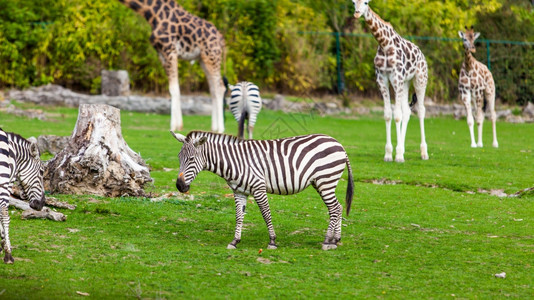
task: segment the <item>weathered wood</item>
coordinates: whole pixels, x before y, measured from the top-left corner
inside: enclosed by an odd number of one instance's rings
[[[132,150],[125,142],[121,133],[120,110],[111,106],[100,104],[80,104],[78,119],[67,146],[47,163],[45,170],[45,189],[52,193],[75,194],[91,194],[109,197],[128,196],[145,196],[143,188],[145,184],[152,181],[148,167],[139,155]]]
[[[45,197],[45,203],[50,206],[53,206],[59,208],[63,208],[71,210],[75,210],[76,209],[76,205],[70,204],[66,202],[62,202],[53,197]]]
[[[10,197],[9,200],[9,204],[19,209],[23,210],[22,219],[31,219],[35,218],[44,219],[48,219],[56,221],[66,221],[66,216],[59,212],[54,211],[47,207],[43,207],[41,211],[37,211],[32,209],[27,202],[17,199]]]

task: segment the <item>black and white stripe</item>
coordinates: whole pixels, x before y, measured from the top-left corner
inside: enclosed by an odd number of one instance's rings
[[[332,137],[318,134],[293,137],[274,140],[244,140],[228,135],[194,131],[185,136],[171,132],[178,141],[184,143],[179,154],[180,167],[176,185],[179,191],[187,192],[192,182],[200,171],[208,170],[224,178],[234,192],[236,208],[236,222],[235,237],[228,247],[233,249],[240,241],[247,196],[253,194],[268,228],[270,239],[269,248],[276,248],[275,240],[276,236],[272,225],[267,193],[285,195],[298,193],[311,185],[318,191],[329,211],[330,221],[322,249],[335,249],[341,236],[342,207],[335,195],[335,190],[345,168],[348,167],[348,183],[345,202],[347,216],[350,211],[354,187],[349,159],[342,145]]]
[[[9,199],[14,181],[18,180],[26,197],[29,201],[30,207],[37,210],[41,210],[44,204],[44,195],[43,174],[44,170],[37,145],[28,141],[17,134],[6,132],[0,129],[0,227],[2,235],[2,247],[5,252],[4,263],[13,263],[14,260],[11,254],[11,246],[9,236],[9,231],[10,217],[8,213]]]
[[[239,124],[238,131],[238,137],[243,138],[244,136],[244,123],[248,118],[248,138],[253,139],[253,130],[259,113],[262,107],[262,100],[260,96],[259,88],[254,83],[244,81],[233,85],[229,85],[229,89],[231,90],[231,99],[229,103],[229,107],[234,117]]]

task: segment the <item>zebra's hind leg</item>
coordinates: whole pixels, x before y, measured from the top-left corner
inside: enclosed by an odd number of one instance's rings
[[[268,229],[270,241],[267,248],[270,249],[277,249],[277,246],[275,242],[276,236],[272,222],[271,215],[267,195],[265,189],[261,189],[254,192],[254,197],[260,209],[260,210]]]
[[[2,244],[2,248],[3,248],[5,252],[4,261],[6,264],[12,264],[14,263],[14,259],[12,255],[11,254],[11,246],[9,238],[9,227],[10,219],[7,206],[9,204],[5,203],[6,206],[2,206],[1,209],[1,213],[0,217],[3,229],[4,237],[3,235]]]
[[[328,208],[330,219],[325,239],[322,245],[323,250],[337,249],[337,244],[341,239],[341,229],[342,211],[342,207],[335,195],[335,187],[337,186],[337,182],[332,186],[331,182],[329,185],[331,187],[324,189],[320,186],[316,188]]]
[[[242,194],[234,193],[235,202],[236,208],[236,222],[235,235],[233,240],[227,245],[227,249],[236,249],[236,245],[241,241],[241,234],[244,217],[245,211],[246,206],[247,196]]]

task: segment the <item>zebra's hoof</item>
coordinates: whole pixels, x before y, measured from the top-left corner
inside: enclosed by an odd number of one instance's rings
[[[227,245],[227,249],[237,249],[235,245],[229,244]]]
[[[322,250],[326,250],[324,251],[335,249],[337,248],[337,245],[335,244],[322,244]]]
[[[267,248],[268,249],[277,249],[277,246],[272,244],[269,244]]]
[[[4,263],[7,264],[12,264],[14,263],[14,259],[12,255],[10,253],[6,253],[6,254],[4,258]]]

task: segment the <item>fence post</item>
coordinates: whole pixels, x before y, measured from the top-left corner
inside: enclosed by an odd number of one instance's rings
[[[337,77],[337,86],[338,94],[342,94],[344,89],[344,85],[342,81],[341,66],[341,57],[340,50],[341,52],[340,41],[340,35],[339,31],[334,33],[336,40],[336,57]]]
[[[488,69],[491,71],[490,52],[490,42],[488,39],[486,42],[487,61]]]

